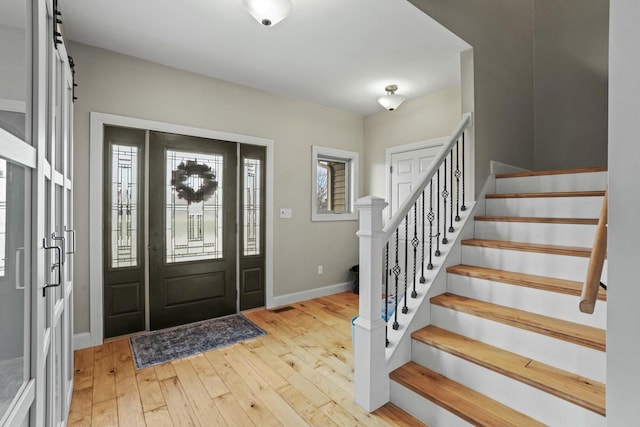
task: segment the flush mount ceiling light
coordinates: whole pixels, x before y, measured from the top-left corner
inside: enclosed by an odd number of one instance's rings
[[[395,93],[398,89],[397,85],[389,85],[384,88],[387,93],[388,94],[383,96],[378,99],[378,103],[388,111],[392,111],[398,108],[402,103],[406,99],[401,95]]]
[[[242,3],[249,13],[262,25],[266,27],[274,26],[289,15],[292,8],[292,4],[291,0],[243,0]]]

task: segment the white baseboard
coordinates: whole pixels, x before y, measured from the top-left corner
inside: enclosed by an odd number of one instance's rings
[[[493,175],[503,173],[529,172],[529,170],[492,160],[490,163],[490,174]]]
[[[89,332],[86,332],[82,333],[74,334],[73,340],[73,344],[74,350],[78,350],[86,348],[91,347],[91,335]]]
[[[276,296],[271,299],[271,304],[267,307],[269,309],[285,305],[299,302],[347,291],[352,290],[352,282],[344,282],[319,288]]]

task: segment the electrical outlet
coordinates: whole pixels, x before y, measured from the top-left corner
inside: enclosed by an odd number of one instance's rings
[[[322,275],[323,273],[323,265],[318,265],[317,269],[317,273],[318,275]]]
[[[292,209],[290,208],[281,208],[280,211],[280,218],[283,219],[288,219],[292,218]]]

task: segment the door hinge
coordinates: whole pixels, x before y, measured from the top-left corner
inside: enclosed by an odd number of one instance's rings
[[[394,173],[393,172],[393,166],[390,166],[389,170],[390,168],[390,174]]]

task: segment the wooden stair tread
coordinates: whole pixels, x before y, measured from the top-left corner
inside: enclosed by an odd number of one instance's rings
[[[566,224],[573,224],[596,225],[599,223],[597,218],[590,219],[584,218],[557,218],[535,217],[526,217],[504,216],[476,216],[473,218],[477,221],[500,222],[511,222],[534,223]]]
[[[451,412],[457,416],[472,424],[479,426],[542,426],[543,424],[492,399],[445,377],[414,362],[410,362],[391,372],[390,378],[398,383]]]
[[[430,299],[431,303],[440,306],[526,330],[559,339],[586,347],[601,351],[606,351],[606,330],[597,328],[508,307],[448,293],[444,293]]]
[[[573,191],[569,192],[539,192],[517,193],[501,193],[487,194],[485,199],[519,198],[547,198],[570,197],[600,197],[605,195],[605,191]]]
[[[580,282],[550,277],[527,274],[483,267],[460,264],[446,268],[448,273],[498,282],[548,291],[576,296],[580,296],[583,284]],[[597,299],[599,300],[606,301],[606,291],[599,289]]]
[[[429,427],[397,406],[390,402],[373,412],[373,414],[399,427]]]
[[[412,335],[413,339],[519,381],[604,416],[606,404],[605,391],[605,385],[596,381],[583,377],[528,358],[437,327],[431,325],[416,331]]]
[[[521,177],[544,176],[550,175],[571,174],[581,173],[598,172],[605,172],[609,169],[605,166],[600,167],[591,167],[585,168],[565,169],[560,170],[540,171],[532,171],[509,173],[496,174],[495,176],[498,180],[498,178],[514,178]]]
[[[540,244],[524,242],[515,242],[498,240],[484,239],[467,239],[462,241],[462,245],[469,246],[490,248],[521,251],[551,254],[573,256],[589,258],[591,254],[592,248],[586,247],[567,246],[557,245]]]

